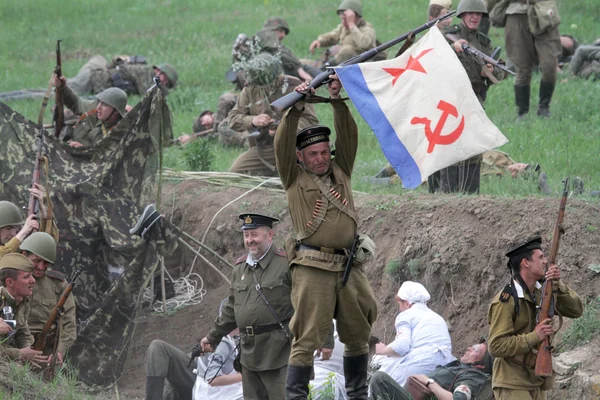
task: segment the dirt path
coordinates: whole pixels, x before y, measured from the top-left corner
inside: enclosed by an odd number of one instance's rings
[[[394,331],[393,322],[398,310],[393,299],[401,281],[415,280],[425,284],[432,296],[429,306],[444,317],[451,327],[454,354],[459,354],[480,337],[487,334],[487,308],[491,298],[507,283],[509,278],[503,253],[509,245],[536,234],[542,235],[545,250],[550,242],[559,202],[557,198],[535,198],[516,200],[481,196],[465,197],[408,194],[401,196],[381,196],[361,195],[356,197],[357,210],[361,220],[360,231],[371,236],[377,245],[377,256],[366,271],[378,299],[379,315],[373,333],[386,342],[391,340]],[[185,308],[170,316],[146,314],[138,325],[134,348],[119,386],[122,397],[128,399],[143,398],[145,381],[144,366],[145,349],[153,339],[163,339],[188,352],[197,340],[207,333],[215,316],[219,301],[226,296],[227,288],[217,274],[203,265],[197,264],[194,271],[201,274],[208,292],[201,305]],[[600,263],[600,204],[569,199],[564,225],[566,232],[561,243],[558,262],[565,280],[584,298],[599,296],[600,276],[587,267]],[[202,238],[216,212],[225,204],[246,191],[238,188],[210,186],[196,181],[188,181],[177,185],[166,185],[163,196],[163,210],[173,222],[197,238]],[[244,253],[237,214],[244,211],[262,212],[279,217],[282,221],[276,228],[276,242],[280,247],[291,228],[289,214],[283,194],[259,190],[231,205],[217,216],[208,233],[206,243],[231,262]],[[189,269],[193,256],[189,251],[178,250],[168,262],[169,271],[177,275]]]

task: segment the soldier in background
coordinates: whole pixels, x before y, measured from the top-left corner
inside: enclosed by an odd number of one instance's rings
[[[522,120],[529,111],[530,101],[530,87],[533,70],[538,61],[542,74],[539,92],[539,99],[537,115],[544,118],[550,118],[550,105],[557,77],[557,58],[561,53],[561,47],[559,31],[557,26],[541,34],[535,34],[530,30],[528,14],[534,6],[534,2],[527,2],[520,0],[510,0],[506,13],[505,37],[507,56],[515,65],[517,74],[514,87],[517,110],[517,122]],[[545,18],[551,18],[550,14]]]
[[[235,160],[229,171],[253,175],[270,176],[277,176],[273,144],[273,138],[277,124],[283,114],[271,109],[270,104],[277,99],[293,91],[295,86],[301,82],[297,79],[282,74],[281,63],[276,57],[266,53],[261,53],[246,63],[245,70],[247,84],[241,92],[237,103],[229,115],[229,128],[239,132],[249,132],[250,148]],[[300,122],[300,129],[319,123],[312,105],[307,105],[305,113]]]
[[[339,49],[335,55],[329,59],[329,65],[334,66],[339,64],[347,60],[376,46],[376,34],[372,25],[363,18],[363,9],[360,0],[343,0],[339,6],[337,12],[340,18],[341,22],[334,30],[328,33],[321,34],[317,39],[312,42],[309,49],[312,54],[316,48],[328,46],[339,45]]]
[[[81,99],[67,84],[65,77],[58,78],[55,74],[53,78],[53,84],[57,89],[62,91],[65,106],[76,114],[81,116],[74,126],[71,134],[67,135],[67,138],[71,137],[68,143],[72,147],[92,147],[101,139],[109,134],[111,130],[124,116],[126,112],[127,100],[127,95],[123,90],[113,87],[106,89],[97,95],[95,100],[87,100]]]
[[[56,258],[56,242],[49,234],[42,232],[37,232],[30,235],[20,246],[21,253],[30,260],[34,267],[32,274],[36,281],[36,285],[30,298],[31,310],[28,320],[28,326],[36,341],[68,284],[64,275],[60,272],[53,269]],[[76,318],[74,297],[72,293],[67,299],[60,317],[60,327],[55,329],[59,329],[57,348],[57,362],[61,365],[69,348],[74,342],[76,338]],[[44,355],[51,355],[55,343],[51,340],[46,340],[46,348],[42,350]]]
[[[582,78],[596,80],[600,79],[600,38],[592,45],[580,46],[575,52],[570,64],[570,69],[573,74]]]
[[[31,346],[34,342],[27,323],[30,311],[30,303],[28,297],[32,295],[35,280],[32,275],[33,265],[25,256],[15,253],[11,253],[0,258],[0,310],[1,314],[0,323],[0,356],[4,355],[10,359],[16,361],[29,362],[38,367],[48,362],[48,358],[42,355],[42,351],[31,350]],[[16,326],[9,325],[10,321]]]

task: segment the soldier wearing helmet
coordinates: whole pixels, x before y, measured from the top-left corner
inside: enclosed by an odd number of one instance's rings
[[[283,96],[293,91],[295,86],[302,82],[294,77],[283,75],[280,59],[267,53],[261,53],[239,66],[244,69],[247,80],[247,84],[241,92],[236,105],[229,113],[229,127],[238,132],[249,132],[250,148],[236,159],[231,167],[230,172],[246,173],[251,175],[270,176],[276,176],[275,157],[273,145],[273,138],[278,121],[282,118],[283,114],[271,109],[270,103]],[[300,120],[300,129],[317,124],[318,120],[312,104],[307,104],[305,113]]]
[[[498,68],[483,62],[478,58],[464,52],[462,47],[464,43],[490,56],[493,51],[491,40],[478,29],[484,15],[488,14],[487,9],[483,0],[461,0],[457,8],[457,17],[461,19],[460,23],[443,29],[443,33],[451,44],[463,66],[470,80],[473,91],[483,106],[489,86],[504,78],[504,72]],[[441,170],[439,174],[439,190],[444,193],[459,192],[474,194],[479,192],[482,155],[478,155]]]
[[[178,78],[178,74],[174,67],[168,63],[164,63],[153,67],[153,68],[157,77],[159,78],[161,84],[169,89],[173,89],[177,84]]]
[[[48,214],[48,210],[45,203],[45,192],[42,186],[38,184],[29,189],[30,194],[37,199],[39,206],[39,215],[32,214],[24,220],[21,210],[14,203],[7,201],[0,201],[0,257],[6,254],[18,252],[21,244],[31,233],[39,230],[45,232],[49,232],[53,237],[58,238],[58,230],[52,219]],[[40,222],[35,218],[39,218]]]
[[[126,113],[127,101],[127,94],[121,89],[114,87],[107,88],[96,96],[96,100],[83,100],[72,90],[68,86],[64,77],[59,78],[54,75],[53,83],[57,90],[62,90],[65,106],[76,114],[81,116],[73,128],[72,139],[68,142],[71,147],[93,147],[99,140],[108,135],[118,122],[123,118]]]
[[[31,311],[27,320],[29,329],[36,340],[65,289],[68,283],[62,273],[53,269],[57,252],[57,244],[51,236],[43,232],[37,232],[30,235],[20,246],[21,253],[33,264],[32,274],[36,281],[36,285],[30,298]],[[74,343],[76,336],[76,325],[75,302],[71,293],[64,306],[64,310],[60,318],[60,327],[57,348],[57,361],[61,364],[69,347]],[[46,348],[42,350],[45,356],[51,355],[54,343],[53,330],[46,339]]]
[[[286,20],[280,17],[270,17],[265,23],[262,30],[256,34],[256,38],[258,38],[261,51],[269,53],[273,55],[280,53],[283,71],[287,75],[294,76],[302,80],[312,80],[320,71],[316,68],[307,65],[303,65],[299,59],[295,56],[289,48],[282,44],[283,39],[290,33],[289,25]]]
[[[324,46],[340,45],[339,50],[329,61],[329,65],[336,65],[341,63],[356,55],[364,52],[376,46],[376,36],[375,31],[371,24],[363,19],[363,9],[360,0],[343,0],[339,6],[337,12],[342,22],[331,32],[320,35],[316,40],[311,43],[309,49],[312,53],[317,48]]]

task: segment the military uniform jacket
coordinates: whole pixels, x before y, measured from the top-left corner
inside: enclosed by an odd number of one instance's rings
[[[260,41],[261,52],[266,52],[275,56],[279,53],[281,61],[284,74],[293,76],[299,78],[298,74],[298,70],[302,65],[299,59],[293,55],[291,50],[279,41],[274,30],[270,28],[265,28],[257,33],[256,36]]]
[[[364,52],[376,46],[376,34],[373,26],[362,18],[352,29],[348,29],[343,26],[343,24],[339,24],[333,31],[320,35],[317,39],[321,46],[330,46],[338,44],[341,46],[347,46],[353,48],[357,54]]]
[[[294,88],[302,82],[298,79],[290,76],[280,76],[275,84],[272,88],[268,88],[255,85],[247,85],[240,93],[237,103],[228,115],[230,128],[236,131],[241,132],[245,131],[250,132],[260,130],[262,134],[257,139],[257,144],[262,147],[273,145],[273,139],[268,133],[267,129],[261,129],[253,126],[252,121],[254,117],[262,114],[266,114],[277,120],[281,120],[282,114],[271,109],[270,103],[294,91]],[[300,124],[300,129],[317,124],[318,120],[313,106],[309,104]]]
[[[57,271],[46,271],[46,275],[40,279],[36,279],[36,283],[30,300],[31,310],[28,320],[29,327],[32,334],[36,335],[40,333],[68,284],[63,274]],[[57,351],[64,355],[68,349],[74,342],[76,338],[76,325],[75,302],[72,293],[64,304],[64,311],[61,316],[61,326],[58,346]]]
[[[439,385],[453,394],[453,399],[458,400],[488,400],[493,398],[493,394],[491,384],[491,376],[485,373],[479,369],[456,360],[443,366],[437,366],[435,370],[427,376],[436,381]]]
[[[231,283],[228,302],[208,335],[209,342],[215,347],[223,337],[232,331],[236,327],[240,328],[240,340],[241,362],[244,367],[253,371],[264,371],[282,368],[287,364],[290,353],[291,344],[281,329],[255,335],[246,335],[246,327],[255,327],[276,324],[277,322],[257,292],[252,269],[246,262],[246,255],[238,259],[234,268]],[[291,293],[292,281],[286,254],[283,250],[277,250],[273,244],[265,256],[258,263],[255,269],[256,279],[260,283],[263,292],[282,322],[287,323],[291,318],[294,312],[291,302]]]
[[[296,131],[302,113],[293,106],[284,117],[275,137],[275,151],[278,170],[282,184],[285,189],[296,239],[316,222],[315,215],[320,211],[325,211],[324,218],[314,233],[300,240],[306,245],[336,249],[351,248],[357,229],[357,222],[347,214],[341,211],[325,199],[315,183],[315,176],[308,173],[296,161]],[[330,171],[323,177],[316,178],[330,182],[330,188],[339,195],[339,199],[346,203],[349,210],[354,212],[351,182],[351,176],[358,146],[358,128],[346,104],[341,100],[333,99],[331,103],[334,110],[334,120],[336,135],[336,157],[332,160]],[[309,256],[292,259],[292,264],[299,264],[334,271],[341,271],[345,268],[343,262],[319,260]]]
[[[459,24],[445,28],[443,33],[455,35],[467,41],[470,46],[484,53],[488,56],[492,54],[493,50],[490,39],[482,33],[476,30],[469,29],[463,22]],[[486,64],[482,60],[472,55],[464,53],[456,54],[466,71],[470,81],[475,86],[489,86],[493,83],[486,77],[481,76],[482,67]],[[504,73],[501,69],[494,67],[493,75],[499,80],[503,78]],[[476,90],[477,95],[481,102],[481,95]]]
[[[86,113],[91,113],[75,124],[73,132],[73,141],[78,142],[87,147],[92,147],[101,139],[108,134],[115,124],[105,124],[99,121],[95,112],[90,112],[96,108],[98,104],[98,100],[83,100],[74,92],[69,87],[63,87],[63,97],[65,106],[78,115],[82,115]]]
[[[540,341],[534,330],[536,325],[536,304],[516,281],[512,281],[518,292],[520,310],[519,315],[515,314],[513,296],[509,295],[511,290],[509,285],[494,297],[488,312],[489,335],[488,350],[492,356],[496,357],[493,368],[493,388],[505,388],[521,390],[534,390],[540,388],[544,383],[544,378],[535,376],[535,364],[536,356],[534,352],[539,347]],[[582,315],[583,309],[583,304],[575,292],[559,280],[558,283],[554,282],[553,288],[555,292],[555,309],[558,314],[570,318],[576,318]],[[541,298],[541,285],[537,284],[534,293],[535,299],[539,302]]]
[[[6,306],[12,307],[17,326],[17,332],[7,341],[1,344],[0,345],[0,355],[4,354],[9,358],[16,361],[19,357],[19,349],[30,347],[34,342],[28,326],[27,321],[30,311],[29,299],[27,297],[17,306],[15,299],[9,294],[5,288],[0,286],[0,310]],[[0,341],[4,340],[6,336],[0,335]]]

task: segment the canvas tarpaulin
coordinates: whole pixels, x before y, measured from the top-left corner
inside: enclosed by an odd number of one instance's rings
[[[134,225],[145,206],[156,199],[156,184],[160,146],[172,139],[171,117],[163,90],[155,86],[113,129],[92,148],[73,148],[46,135],[45,152],[49,162],[49,182],[56,223],[60,231],[56,269],[70,276],[74,270],[83,269],[74,289],[80,328],[77,340],[69,355],[80,371],[80,378],[86,382],[104,386],[115,381],[122,371],[128,344],[132,334],[141,291],[157,264],[156,241],[145,242],[129,234],[129,228]],[[35,136],[38,126],[0,102],[0,198],[22,206],[27,203],[36,148]],[[109,266],[126,271],[114,282],[109,281]]]

